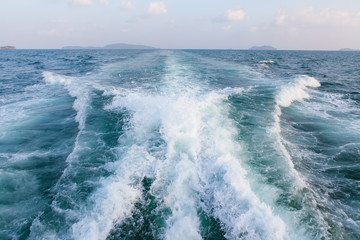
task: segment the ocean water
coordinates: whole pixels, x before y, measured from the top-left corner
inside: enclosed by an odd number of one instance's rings
[[[0,52],[0,239],[190,239],[360,239],[360,53],[356,52],[173,50],[17,50]]]

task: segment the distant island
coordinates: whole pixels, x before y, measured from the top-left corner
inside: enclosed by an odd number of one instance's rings
[[[359,49],[343,48],[338,51],[360,51]]]
[[[1,48],[0,46],[0,50],[14,50],[17,48],[14,46],[2,46]]]
[[[277,49],[271,46],[265,45],[263,46],[254,46],[248,49],[249,50],[277,50]]]
[[[97,47],[89,46],[85,47],[79,46],[66,46],[61,49],[157,49],[155,48],[150,46],[140,45],[127,44],[121,43],[116,43],[118,44],[113,44],[107,45],[103,47]]]

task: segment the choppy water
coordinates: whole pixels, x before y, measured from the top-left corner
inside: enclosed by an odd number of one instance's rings
[[[242,51],[177,51],[155,50],[151,51],[97,50],[18,50],[0,52],[0,239],[343,239],[360,239],[360,54],[355,52]]]

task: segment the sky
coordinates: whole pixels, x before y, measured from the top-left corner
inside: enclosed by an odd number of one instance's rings
[[[66,46],[102,46],[114,43],[142,44],[165,49],[246,49],[253,46],[270,45],[279,49],[290,50],[337,50],[341,48],[349,48],[360,49],[360,0],[354,0],[228,0],[215,1],[207,0],[94,0],[0,0],[0,46],[11,45],[21,49],[57,49]]]

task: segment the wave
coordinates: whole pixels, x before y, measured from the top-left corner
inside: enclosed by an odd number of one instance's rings
[[[346,98],[343,94],[338,93],[306,89],[307,93],[311,94],[311,100],[302,102],[291,109],[290,116],[295,112],[297,118],[292,119],[287,117],[282,126],[283,134],[283,144],[285,144],[293,160],[296,164],[297,171],[301,172],[302,178],[307,181],[305,190],[309,193],[303,196],[303,208],[300,215],[302,219],[314,218],[318,228],[326,229],[326,231],[317,232],[314,226],[310,226],[320,236],[331,239],[331,235],[336,238],[343,239],[354,238],[347,236],[345,229],[357,229],[354,219],[354,210],[349,207],[348,196],[351,192],[355,183],[351,178],[353,177],[352,173],[359,167],[354,161],[358,155],[358,149],[359,137],[358,133],[360,124],[358,120],[359,112],[356,102]],[[321,211],[317,211],[317,206],[327,206]],[[345,174],[349,174],[346,178],[342,178]],[[332,234],[328,234],[331,230]]]
[[[304,99],[309,98],[310,96],[306,90],[310,87],[312,88],[316,88],[321,86],[320,82],[316,79],[312,77],[304,76],[302,76],[293,83],[283,87],[280,91],[276,98],[276,104],[278,108],[283,107],[288,107],[295,101],[300,101]],[[278,115],[281,114],[280,112]]]
[[[201,221],[198,216],[198,211],[200,207],[208,214],[219,220],[225,226],[228,237],[231,238],[242,235],[248,235],[249,239],[255,237],[280,239],[285,236],[285,226],[281,219],[273,214],[270,207],[260,202],[251,189],[246,177],[246,171],[242,168],[239,150],[241,146],[236,143],[235,136],[237,131],[232,122],[227,116],[227,106],[224,102],[229,95],[223,93],[239,92],[227,89],[221,93],[213,92],[199,96],[180,96],[172,98],[165,96],[148,96],[137,93],[131,94],[125,97],[117,97],[106,109],[113,110],[126,108],[134,113],[132,121],[136,139],[141,139],[159,127],[160,133],[166,144],[165,159],[158,159],[151,168],[155,171],[148,177],[155,178],[149,193],[158,198],[158,202],[165,202],[160,208],[169,208],[172,214],[167,220],[167,226],[165,232],[166,238],[172,239],[180,236],[195,239],[201,239]],[[273,224],[268,224],[269,220]]]
[[[275,61],[271,60],[262,60],[264,61],[260,61],[260,63],[271,64],[275,63]]]
[[[100,187],[88,200],[83,210],[77,213],[80,220],[72,225],[71,230],[71,234],[74,239],[106,239],[115,224],[120,224],[125,219],[131,216],[134,205],[141,197],[141,192],[142,194],[139,178],[142,177],[144,165],[146,164],[146,160],[142,153],[141,149],[134,147],[133,150],[129,150],[127,157],[123,159],[124,163],[116,163],[110,166],[115,173],[113,176],[100,180]],[[131,161],[131,165],[127,163]]]
[[[57,181],[58,175],[58,171],[62,171],[64,166],[63,162],[68,154],[71,150],[73,138],[71,134],[77,132],[70,129],[71,127],[76,126],[70,117],[73,113],[68,101],[61,96],[67,93],[62,89],[58,89],[42,83],[29,86],[24,86],[24,90],[6,96],[2,98],[0,110],[0,126],[1,132],[0,136],[1,146],[0,163],[2,170],[0,174],[0,183],[3,197],[1,201],[3,204],[5,199],[12,200],[7,203],[8,207],[4,209],[1,213],[3,217],[2,224],[6,221],[7,227],[14,230],[10,234],[5,231],[1,231],[0,235],[5,238],[5,233],[14,238],[23,238],[23,234],[27,231],[33,219],[48,207],[47,196],[43,191]],[[67,126],[66,130],[63,126]]]
[[[30,227],[31,233],[29,237],[31,239],[36,239],[40,237],[52,239],[59,239],[68,237],[68,233],[61,233],[63,228],[68,224],[76,219],[78,214],[75,209],[62,206],[64,203],[69,202],[74,205],[78,204],[76,195],[78,190],[77,182],[75,180],[78,173],[77,167],[81,167],[81,161],[80,156],[89,148],[83,138],[86,131],[85,125],[90,106],[90,97],[89,95],[91,90],[90,86],[87,82],[81,81],[81,78],[71,77],[50,72],[42,72],[43,79],[50,91],[54,86],[58,85],[66,89],[69,95],[74,98],[72,106],[76,113],[75,120],[78,125],[78,131],[72,149],[66,158],[66,165],[54,186],[49,191],[54,195],[50,207],[52,215],[56,216],[59,222],[64,221],[59,229],[55,230],[53,225],[43,220],[47,216],[43,213],[34,219]]]
[[[143,182],[145,178],[152,181],[146,193],[151,195],[157,204],[153,212],[159,213],[164,224],[158,226],[157,236],[175,240],[179,236],[191,239],[201,239],[204,235],[204,219],[198,212],[203,212],[207,217],[219,222],[226,238],[261,239],[286,239],[289,233],[284,221],[274,213],[271,207],[260,200],[251,188],[246,171],[243,164],[247,158],[242,145],[237,138],[239,133],[234,121],[229,117],[230,106],[227,99],[231,96],[243,94],[244,88],[228,88],[212,90],[205,82],[197,81],[197,72],[185,64],[179,63],[175,56],[168,56],[166,73],[159,82],[156,89],[136,88],[125,88],[60,75],[48,72],[43,73],[45,81],[49,84],[60,84],[66,88],[71,96],[75,98],[73,108],[77,111],[76,120],[79,124],[79,130],[72,153],[68,157],[68,165],[54,190],[58,193],[52,205],[53,211],[65,215],[71,230],[59,235],[79,239],[105,239],[135,214],[138,203],[146,204]],[[112,174],[88,180],[96,182],[94,191],[82,202],[74,199],[78,188],[66,178],[71,180],[81,166],[79,158],[83,151],[92,152],[83,141],[82,136],[89,133],[86,124],[86,119],[93,110],[91,106],[91,96],[100,89],[102,96],[110,97],[110,103],[104,105],[102,110],[120,115],[126,113],[126,123],[123,127],[124,133],[118,138],[118,145],[107,150],[114,153],[115,159],[103,164],[101,168]],[[290,163],[291,158],[284,145],[281,137],[280,124],[281,108],[290,106],[293,102],[308,98],[307,88],[319,86],[318,82],[313,78],[302,77],[294,83],[283,87],[277,95],[274,132],[277,140]],[[59,200],[63,196],[74,202],[74,208],[64,209],[60,207]],[[35,220],[33,226],[41,225]]]
[[[346,83],[351,84],[354,75],[344,74],[335,71],[318,76],[326,80],[321,88],[318,80],[308,76],[300,76],[282,81],[275,76],[288,76],[301,71],[301,64],[314,57],[308,55],[281,53],[281,65],[267,53],[251,58],[246,52],[228,51],[161,51],[144,52],[91,53],[89,58],[93,64],[89,67],[82,56],[62,57],[56,52],[44,52],[39,56],[24,54],[23,68],[18,63],[13,74],[6,73],[5,89],[0,97],[0,143],[0,184],[3,189],[0,199],[7,207],[3,208],[0,235],[4,238],[53,239],[225,239],[321,239],[352,239],[359,235],[356,204],[356,192],[359,164],[355,161],[359,156],[359,114],[356,84],[351,92],[331,82],[346,78]],[[39,66],[50,58],[54,58],[53,67],[69,76],[47,71],[39,75]],[[324,58],[326,68],[330,63],[328,57]],[[294,61],[299,64],[287,65]]]
[[[142,88],[124,89],[120,87],[110,87],[96,83],[87,84],[74,78],[57,75],[49,72],[44,73],[45,81],[50,84],[62,84],[75,99],[73,106],[77,113],[76,118],[80,129],[73,151],[68,158],[69,165],[53,191],[59,192],[52,205],[54,211],[65,215],[72,229],[58,236],[69,236],[76,239],[104,239],[133,216],[137,203],[145,204],[143,179],[151,179],[151,185],[147,191],[154,199],[156,206],[153,212],[159,213],[164,224],[157,226],[157,236],[169,239],[185,238],[192,239],[201,239],[204,234],[204,219],[199,216],[199,211],[203,211],[205,215],[219,221],[226,237],[250,239],[258,238],[283,239],[287,235],[285,223],[273,213],[271,207],[260,201],[251,188],[247,178],[247,173],[242,164],[243,159],[242,146],[236,139],[238,132],[233,121],[229,117],[229,107],[227,100],[229,96],[242,94],[243,88],[228,88],[212,91],[204,82],[196,81],[197,76],[191,67],[179,63],[176,57],[170,56],[167,62],[166,73],[160,81],[156,92]],[[115,153],[116,159],[101,166],[111,175],[98,179],[95,191],[82,203],[71,197],[79,190],[66,180],[77,172],[78,155],[81,153],[82,133],[88,132],[85,124],[86,118],[93,110],[89,106],[89,96],[95,88],[103,90],[102,96],[111,96],[111,102],[103,107],[104,111],[120,114],[127,112],[127,123],[123,126],[124,132],[118,139],[118,145],[108,151]],[[69,198],[78,207],[67,209],[60,208],[59,201],[61,196]],[[41,224],[34,220],[34,227]]]
[[[202,220],[198,217],[198,212],[201,208],[207,215],[219,220],[223,225],[228,238],[237,238],[241,236],[246,239],[260,238],[277,239],[285,238],[286,232],[284,222],[278,217],[274,215],[270,207],[260,201],[252,191],[246,177],[246,172],[241,165],[241,147],[235,139],[237,132],[233,122],[228,117],[228,106],[225,100],[232,94],[240,94],[242,90],[229,88],[219,91],[205,92],[198,88],[188,88],[195,81],[183,83],[192,76],[184,66],[177,68],[175,64],[171,63],[169,75],[164,77],[165,81],[171,81],[171,90],[165,83],[161,95],[157,95],[135,92],[125,96],[116,96],[111,104],[105,108],[109,110],[117,110],[126,109],[133,113],[132,117],[133,137],[139,140],[157,130],[164,142],[163,151],[164,156],[157,156],[155,161],[149,166],[153,173],[148,176],[154,180],[149,191],[161,204],[155,211],[160,212],[164,209],[169,209],[171,213],[166,219],[166,226],[163,233],[166,239],[176,239],[180,236],[191,239],[201,239]],[[139,175],[144,174],[140,170]]]
[[[87,108],[89,103],[88,89],[86,88],[87,84],[82,81],[77,81],[77,78],[60,75],[50,72],[43,72],[43,77],[45,82],[49,84],[61,84],[66,87],[69,93],[72,97],[76,98],[73,104],[73,108],[78,112],[75,119],[79,124],[79,129],[81,130],[84,128]]]
[[[316,79],[312,77],[306,76],[301,76],[293,83],[288,84],[282,87],[279,92],[276,96],[275,103],[275,109],[274,118],[275,122],[272,128],[272,132],[275,136],[277,143],[285,157],[290,167],[291,172],[294,173],[298,181],[298,187],[302,188],[305,186],[303,181],[297,172],[295,171],[293,161],[292,163],[291,157],[289,153],[284,145],[285,140],[281,137],[281,127],[280,125],[282,112],[281,108],[291,106],[292,103],[296,101],[301,101],[310,97],[308,92],[309,88],[316,88],[321,86],[320,82]]]
[[[296,169],[293,161],[293,157],[303,161],[311,155],[315,160],[318,154],[303,150],[296,144],[294,139],[288,140],[283,137],[284,134],[291,134],[293,130],[289,129],[284,130],[284,133],[281,124],[282,108],[291,107],[294,102],[302,102],[302,107],[304,104],[310,106],[307,108],[301,107],[305,112],[301,114],[307,114],[312,111],[311,108],[317,105],[318,97],[316,96],[320,93],[311,89],[321,87],[320,83],[316,78],[305,76],[300,76],[292,83],[290,83],[282,87],[276,96],[275,101],[274,124],[271,131],[274,137],[276,146],[277,146],[285,159],[288,166],[287,174],[291,175],[294,181],[293,184],[293,188],[290,193],[289,198],[294,199],[299,198],[302,202],[302,209],[300,209],[294,220],[300,222],[305,219],[310,217],[316,219],[315,224],[309,224],[306,228],[315,229],[314,233],[310,233],[315,237],[329,237],[328,232],[332,228],[329,222],[327,213],[321,212],[316,210],[316,205],[329,205],[328,200],[320,196],[320,195],[311,183],[312,180],[303,172],[299,172],[299,162],[297,165],[297,169]],[[328,231],[320,232],[315,230],[316,227],[326,229]],[[303,101],[312,97],[312,101]],[[305,138],[304,133],[302,137]]]

